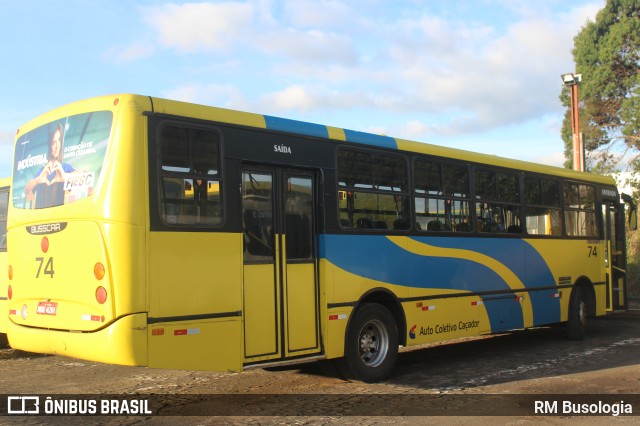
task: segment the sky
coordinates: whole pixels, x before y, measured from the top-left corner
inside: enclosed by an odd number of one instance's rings
[[[0,0],[0,176],[11,176],[14,138],[21,125],[42,113],[75,100],[117,93],[136,93],[294,119],[559,166],[564,162],[560,130],[564,112],[559,96],[562,87],[561,74],[575,71],[571,53],[574,35],[604,6],[604,0],[579,1],[575,0],[270,0],[179,2],[141,0]]]

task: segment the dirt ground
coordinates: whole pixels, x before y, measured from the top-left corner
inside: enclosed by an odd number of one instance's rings
[[[101,397],[150,396],[152,415],[108,417],[20,417],[10,416],[0,417],[0,424],[102,424],[109,425],[160,424],[183,425],[248,424],[465,424],[472,420],[477,424],[549,424],[571,423],[606,424],[614,420],[618,423],[637,424],[640,413],[640,311],[635,310],[589,321],[589,338],[578,342],[564,340],[562,328],[542,328],[425,347],[401,353],[394,375],[384,383],[370,384],[351,382],[325,375],[317,363],[287,368],[250,370],[240,373],[221,373],[194,371],[175,371],[107,365],[54,356],[44,356],[9,350],[0,351],[0,381],[4,395],[51,395],[70,394]],[[603,400],[612,404],[624,401],[632,406],[634,417],[534,416],[534,399],[543,401],[566,400],[576,403]],[[584,394],[593,394],[593,398],[584,401]]]

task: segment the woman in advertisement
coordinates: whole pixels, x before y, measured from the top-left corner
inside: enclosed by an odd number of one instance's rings
[[[64,132],[62,124],[57,124],[54,130],[49,144],[48,157],[48,161],[43,167],[39,169],[35,177],[27,182],[25,188],[25,192],[27,203],[31,203],[32,207],[39,208],[50,207],[64,204],[64,183],[67,178],[67,174],[74,172],[74,168],[70,165],[62,162],[62,158],[64,138]],[[35,198],[35,206],[32,204]]]

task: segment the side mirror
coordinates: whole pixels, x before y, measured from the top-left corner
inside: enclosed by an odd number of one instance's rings
[[[630,195],[622,193],[620,195],[623,201],[629,206],[629,211],[628,224],[630,230],[637,230],[637,207],[634,202],[632,197]]]

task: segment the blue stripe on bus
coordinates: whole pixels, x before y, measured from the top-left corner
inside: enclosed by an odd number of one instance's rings
[[[416,237],[417,241],[439,247],[469,250],[481,253],[493,258],[506,266],[522,281],[526,288],[535,288],[555,286],[555,280],[547,264],[537,250],[527,242],[520,239],[476,238]],[[527,296],[531,299],[533,310],[533,319],[534,325],[548,324],[560,321],[560,301],[551,297],[556,290],[530,291]]]
[[[264,116],[267,129],[315,137],[328,138],[329,134],[327,127],[322,125],[306,122],[265,115]],[[392,137],[344,129],[346,142],[366,144],[379,147],[397,149],[397,141]]]
[[[406,251],[383,236],[329,235],[320,235],[320,255],[338,267],[351,273],[382,282],[416,288],[438,288],[473,292],[496,291],[511,291],[509,285],[496,273],[485,265],[466,259],[429,256],[423,256]],[[493,258],[511,270],[527,288],[531,288],[554,285],[552,275],[542,257],[527,242],[516,239],[440,238],[418,237],[414,240],[434,246],[446,248],[456,248],[478,252]],[[513,300],[503,301],[494,300],[485,305],[494,331],[510,328],[519,328],[523,326],[522,313],[518,304],[514,304]],[[560,302],[550,296],[555,292],[547,290],[525,293],[532,303],[534,325],[560,322]],[[518,307],[518,315],[505,309],[507,302]],[[512,316],[505,324],[505,314]],[[528,257],[526,263],[524,259],[525,252]]]
[[[395,139],[388,136],[378,135],[350,130],[344,130],[346,141],[355,143],[359,143],[373,145],[378,147],[387,148],[397,149],[397,143]]]
[[[326,126],[300,121],[264,115],[266,125],[268,129],[316,137],[328,138],[329,134]]]

